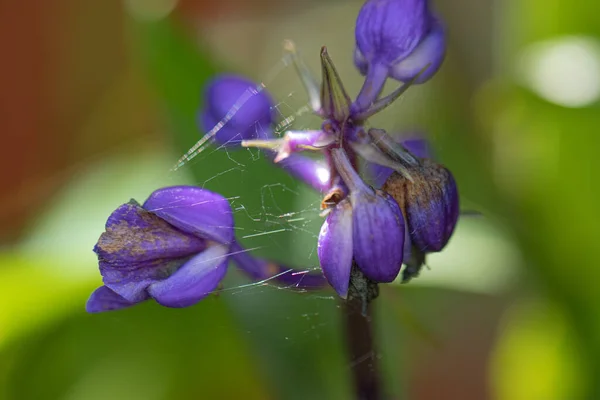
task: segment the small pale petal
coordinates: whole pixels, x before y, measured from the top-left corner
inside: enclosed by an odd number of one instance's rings
[[[178,270],[165,280],[154,283],[148,287],[148,293],[159,303],[164,306],[177,308],[190,306],[198,302],[216,289],[226,273],[229,259],[228,256],[229,250],[227,246],[219,245],[213,245],[198,255],[193,257],[188,261]]]
[[[323,224],[319,235],[317,252],[322,270],[329,283],[342,298],[346,298],[348,289],[352,264],[353,252],[352,228],[353,224],[352,217],[352,207],[348,201],[342,201],[330,212],[326,220]]]
[[[402,265],[404,244],[404,236],[405,228],[402,213],[397,203],[386,193],[378,191],[377,195],[355,193],[351,194],[354,218],[353,219],[353,228],[354,258],[361,271],[370,279],[380,282],[392,282],[398,274]]]
[[[117,310],[129,307],[138,303],[130,302],[128,301],[105,286],[101,286],[92,293],[86,304],[86,311],[89,313],[96,313]]]
[[[228,200],[219,194],[195,186],[177,186],[160,189],[152,193],[143,207],[183,231],[201,237],[213,240],[223,244],[228,244],[232,242],[234,234],[233,229],[234,224],[232,212]]]

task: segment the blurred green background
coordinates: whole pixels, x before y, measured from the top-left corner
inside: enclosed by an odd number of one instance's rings
[[[319,226],[318,197],[271,165],[254,151],[206,151],[176,174],[168,169],[200,136],[195,124],[203,84],[214,72],[239,72],[264,83],[277,100],[281,120],[293,116],[295,128],[313,127],[316,120],[299,111],[307,100],[298,79],[282,59],[282,40],[293,39],[316,72],[319,47],[326,44],[350,93],[357,93],[362,81],[352,65],[353,26],[361,0],[282,1],[266,0],[147,0],[99,1],[60,0],[0,3],[0,88],[1,153],[0,180],[0,399],[348,399],[352,362],[345,357],[338,305],[331,291],[300,293],[267,285],[252,285],[232,267],[223,291],[186,310],[165,309],[149,302],[124,311],[88,316],[83,307],[90,292],[101,283],[92,249],[110,212],[133,197],[141,201],[156,187],[184,183],[200,185],[233,197],[239,238],[258,253],[303,269],[317,268],[315,249]],[[453,0],[436,3],[450,30],[448,56],[442,69],[430,83],[416,87],[371,123],[395,133],[426,131],[439,158],[456,174],[464,209],[483,211],[484,217],[463,217],[446,251],[429,258],[429,267],[413,284],[384,286],[376,310],[380,358],[387,392],[396,399],[550,400],[600,399],[600,209],[600,157],[600,6],[590,0]]]

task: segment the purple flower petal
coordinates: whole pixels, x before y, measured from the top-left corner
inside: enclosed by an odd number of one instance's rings
[[[416,83],[422,83],[430,79],[437,71],[440,67],[445,57],[446,47],[446,36],[443,25],[438,19],[432,19],[433,21],[431,30],[411,54],[391,67],[389,73],[391,77],[400,81],[408,81],[414,77],[430,63],[429,67],[417,78]]]
[[[283,168],[291,175],[317,190],[322,192],[327,191],[330,187],[330,172],[328,166],[311,158],[296,154],[291,154],[290,156],[275,164]]]
[[[356,22],[355,35],[357,47],[368,63],[381,63],[390,66],[407,57],[417,46],[429,29],[429,23],[427,1],[423,0],[367,0],[361,9]]]
[[[165,280],[154,283],[148,287],[148,293],[159,303],[164,306],[177,308],[190,306],[198,302],[205,297],[211,292],[215,290],[225,275],[227,270],[229,248],[226,246],[216,244],[209,247],[203,252],[193,257],[188,261],[178,270]]]
[[[135,304],[137,304],[126,300],[105,286],[101,286],[92,293],[86,304],[86,311],[89,313],[96,313],[117,310],[129,307]]]
[[[205,249],[205,240],[183,232],[152,213],[148,212],[133,201],[117,208],[107,220],[106,230],[100,237],[94,249],[100,259],[113,266],[128,266],[153,260],[182,257],[197,253]]]
[[[148,299],[148,294],[146,290],[151,284],[168,278],[173,272],[178,270],[184,263],[190,259],[190,256],[171,259],[160,259],[139,263],[132,264],[125,266],[116,266],[100,260],[99,266],[103,279],[103,283],[113,291],[130,302],[138,302]]]
[[[351,198],[353,210],[353,228],[354,258],[361,271],[370,279],[380,282],[390,282],[394,280],[400,271],[403,259],[404,239],[405,228],[402,213],[398,205],[390,195],[379,190],[376,195],[357,193],[352,193]]]
[[[216,193],[195,186],[176,186],[160,189],[152,193],[144,204],[144,208],[183,231],[201,237],[213,240],[223,244],[228,244],[232,242],[234,235],[233,229],[234,223],[231,209],[228,200]]]
[[[342,298],[346,298],[347,296],[353,257],[353,242],[352,235],[353,231],[352,210],[350,203],[346,200],[339,203],[336,206],[330,213],[321,228],[319,236],[317,252],[322,270],[329,283]]]

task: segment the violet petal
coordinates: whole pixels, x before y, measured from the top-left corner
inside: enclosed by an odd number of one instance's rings
[[[401,210],[393,198],[384,192],[379,191],[376,195],[357,193],[352,193],[351,198],[353,210],[353,228],[354,258],[361,271],[370,279],[380,282],[392,282],[398,274],[402,265],[405,227]]]
[[[99,265],[103,280],[104,285],[130,302],[138,302],[148,299],[148,294],[146,290],[151,284],[167,278],[174,272],[178,270],[191,256],[172,259],[160,259],[123,266],[116,266],[100,260]]]
[[[439,20],[433,19],[431,31],[426,36],[413,51],[413,52],[401,61],[393,65],[390,69],[389,73],[391,77],[400,81],[406,81],[411,79],[417,75],[421,70],[429,64],[429,66],[424,72],[420,74],[415,83],[422,83],[430,79],[437,71],[440,67],[445,57],[446,47],[446,35],[443,26]]]
[[[356,22],[355,33],[356,44],[362,55],[369,63],[378,62],[391,66],[407,57],[417,46],[429,29],[429,23],[427,1],[423,0],[367,0],[361,9]]]
[[[234,234],[233,229],[233,215],[228,200],[219,194],[195,186],[175,186],[156,190],[146,201],[143,207],[183,231],[201,237],[213,240],[223,244],[228,244],[232,242]]]
[[[346,298],[348,289],[352,264],[353,252],[352,228],[353,224],[352,217],[352,206],[347,200],[343,200],[331,211],[322,226],[319,235],[317,251],[321,267],[325,276],[330,284],[342,298]]]
[[[162,281],[154,283],[148,287],[148,294],[163,306],[180,308],[190,306],[198,302],[205,297],[211,292],[215,290],[225,275],[227,270],[229,248],[226,246],[216,244],[209,247],[201,253],[193,257],[168,278]]]
[[[96,313],[117,310],[129,307],[138,303],[129,302],[105,286],[101,286],[94,291],[90,296],[86,304],[86,311],[89,313]]]

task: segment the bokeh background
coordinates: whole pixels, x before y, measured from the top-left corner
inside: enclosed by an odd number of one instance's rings
[[[316,120],[300,111],[307,100],[298,79],[282,58],[282,40],[294,39],[308,64],[318,71],[318,48],[326,44],[350,93],[356,93],[362,81],[352,65],[353,27],[361,0],[197,0],[145,0],[99,1],[0,1],[0,139],[0,399],[331,399],[351,399],[349,376],[354,363],[345,357],[340,311],[332,292],[298,293],[268,285],[253,285],[232,267],[223,290],[189,309],[169,310],[150,302],[115,313],[87,316],[83,307],[90,292],[101,283],[92,249],[110,212],[133,197],[143,201],[153,189],[179,183],[197,184],[235,198],[236,220],[243,243],[264,255],[303,269],[316,268],[315,240],[320,224],[317,196],[251,151],[206,151],[175,174],[168,169],[201,135],[195,123],[203,85],[215,72],[237,72],[264,83],[277,100],[281,120],[292,117],[294,128],[312,127]],[[589,0],[453,0],[436,2],[449,30],[448,56],[442,69],[430,83],[414,88],[372,123],[400,136],[422,131],[431,141],[437,157],[455,173],[461,192],[463,209],[480,211],[484,216],[464,216],[447,250],[430,258],[429,269],[410,285],[386,285],[377,304],[377,337],[387,393],[398,399],[548,400],[600,399],[600,188],[598,184],[600,136],[600,6]]]

